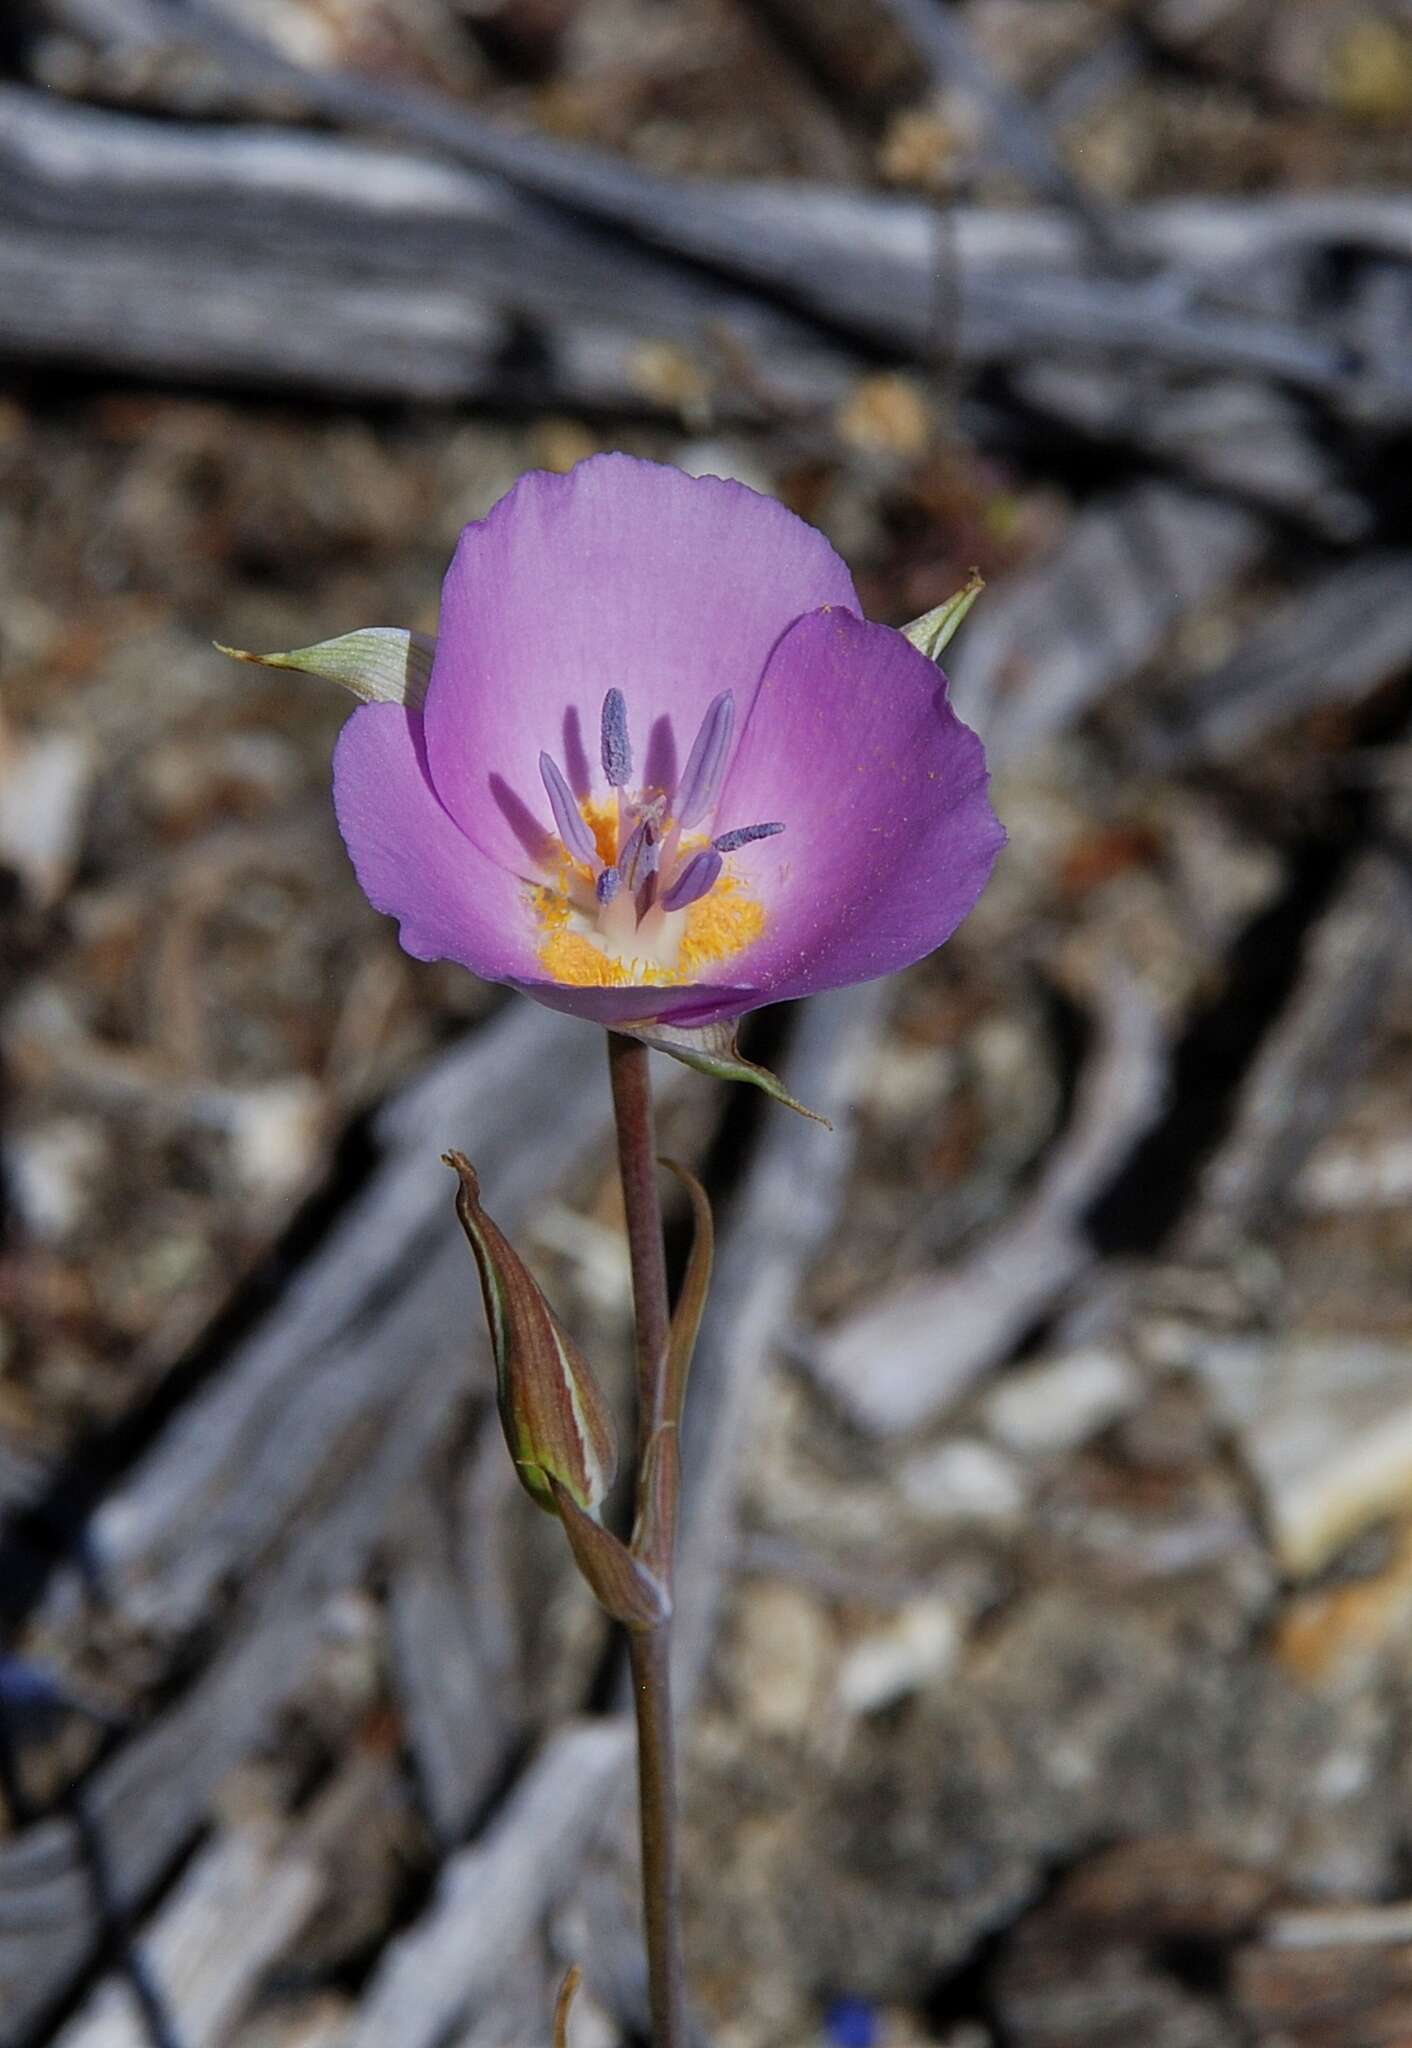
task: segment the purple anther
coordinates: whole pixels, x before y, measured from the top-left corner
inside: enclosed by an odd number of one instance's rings
[[[708,847],[691,855],[661,899],[664,910],[671,912],[684,909],[707,894],[720,875],[723,863],[720,853]]]
[[[786,826],[779,822],[768,822],[731,830],[716,837],[712,843],[715,849],[722,854],[730,853],[749,843],[782,833]]]
[[[601,756],[604,773],[610,785],[619,789],[627,787],[632,771],[632,757],[625,700],[622,692],[615,687],[608,691],[603,702],[601,717]]]
[[[560,837],[571,856],[596,872],[600,865],[600,857],[595,842],[579,810],[570,787],[552,757],[546,752],[541,752],[539,759],[540,770]]]
[[[649,873],[637,892],[634,901],[635,912],[639,923],[644,919],[657,900],[659,874],[655,871]]]
[[[679,781],[673,807],[674,817],[680,827],[688,829],[697,823],[713,808],[718,796],[728,756],[734,721],[733,693],[728,690],[719,694],[708,707]]]
[[[618,895],[622,881],[621,873],[615,865],[603,869],[596,879],[595,892],[598,903],[603,906],[610,904]]]
[[[660,858],[660,825],[651,813],[643,816],[630,835],[620,854],[618,864],[627,887],[636,894],[648,877],[656,872]]]

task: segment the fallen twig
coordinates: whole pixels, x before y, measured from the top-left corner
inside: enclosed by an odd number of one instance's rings
[[[1167,1083],[1167,1045],[1158,1015],[1142,989],[1125,974],[1114,973],[1096,991],[1098,1042],[1082,1080],[1070,1126],[1053,1149],[1037,1186],[1015,1215],[949,1271],[916,1280],[862,1309],[804,1347],[804,1356],[815,1376],[855,1423],[873,1435],[892,1436],[932,1421],[962,1398],[987,1371],[1004,1360],[1022,1335],[1097,1258],[1083,1227],[1086,1214],[1163,1110]]]

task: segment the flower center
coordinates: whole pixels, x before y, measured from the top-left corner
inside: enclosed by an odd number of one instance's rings
[[[744,951],[764,930],[766,913],[728,863],[729,855],[747,843],[782,832],[782,824],[764,823],[711,834],[730,755],[734,724],[734,696],[727,690],[713,699],[674,788],[634,786],[626,703],[620,690],[611,689],[602,706],[600,755],[611,795],[578,800],[554,758],[542,752],[539,763],[559,839],[553,879],[533,889],[533,907],[544,934],[538,957],[552,979],[579,986],[685,983],[705,978],[708,970]]]

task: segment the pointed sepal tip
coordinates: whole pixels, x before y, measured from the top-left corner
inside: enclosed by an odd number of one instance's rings
[[[391,703],[420,711],[424,702],[436,649],[434,636],[399,628],[373,626],[299,649],[264,654],[214,642],[217,651],[241,663],[311,674],[336,683],[366,703]]]
[[[901,628],[904,635],[927,659],[937,663],[986,585],[978,570],[972,570],[964,586],[939,605]]]

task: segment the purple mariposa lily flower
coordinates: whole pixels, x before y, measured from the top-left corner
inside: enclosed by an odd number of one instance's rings
[[[422,710],[376,702],[354,712],[338,742],[333,783],[338,822],[368,901],[399,920],[402,946],[420,960],[449,959],[557,1008],[612,1026],[708,1027],[759,1006],[877,977],[915,961],[944,942],[975,904],[1005,837],[990,808],[982,744],[948,706],[944,677],[901,632],[864,621],[847,567],[819,533],[778,504],[740,485],[614,454],[590,458],[566,475],[530,473],[462,536],[444,585],[439,637]]]

